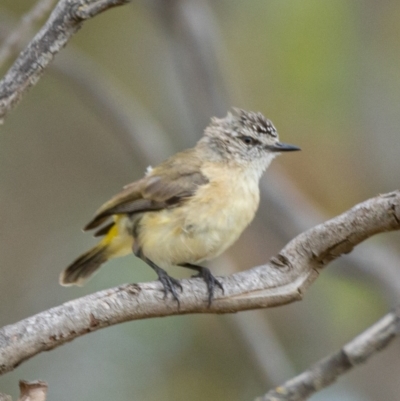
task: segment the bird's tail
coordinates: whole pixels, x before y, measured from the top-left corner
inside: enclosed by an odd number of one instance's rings
[[[107,251],[107,245],[105,245],[100,242],[99,244],[83,254],[79,257],[62,272],[60,276],[60,284],[64,286],[77,285],[82,285],[102,264],[108,260]]]
[[[99,268],[103,263],[112,258],[126,255],[132,252],[132,248],[133,238],[124,232],[119,232],[118,228],[118,224],[110,224],[108,227],[108,232],[103,232],[99,235],[106,234],[106,235],[100,243],[80,256],[63,271],[60,276],[60,284],[64,286],[77,285],[83,285]]]

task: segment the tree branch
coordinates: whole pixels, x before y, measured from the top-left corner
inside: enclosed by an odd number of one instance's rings
[[[164,316],[192,313],[229,313],[245,310],[277,306],[302,299],[303,294],[318,276],[319,269],[342,254],[350,252],[357,244],[377,233],[400,229],[400,191],[395,191],[366,201],[335,218],[302,233],[285,246],[277,256],[272,258],[269,263],[221,279],[225,289],[225,294],[218,293],[211,307],[207,308],[207,291],[202,279],[182,280],[181,309],[171,298],[163,299],[162,285],[158,282],[128,284],[95,293],[66,303],[0,329],[0,374],[10,371],[24,361],[43,351],[50,350],[89,332],[125,321]]]
[[[22,17],[20,21],[16,27],[7,37],[4,41],[0,49],[0,66],[4,64],[7,59],[17,50],[25,36],[30,30],[35,23],[37,21],[44,17],[44,16],[51,8],[56,0],[38,0],[32,9],[24,15]]]
[[[54,57],[67,43],[71,38],[81,27],[84,21],[110,8],[125,4],[130,0],[60,0],[46,23],[21,54],[0,82],[0,123],[3,121],[8,112],[12,110],[18,103],[29,88],[37,83],[44,70],[50,63]]]
[[[289,178],[275,167],[273,171],[268,172],[268,177],[260,182],[261,198],[268,202],[268,213],[260,207],[260,213],[268,229],[284,242],[298,233],[304,231],[310,227],[324,221],[327,217],[320,209],[293,184]],[[345,275],[352,278],[367,280],[376,288],[380,290],[382,294],[391,305],[397,302],[400,291],[400,277],[398,267],[400,263],[399,255],[393,247],[382,242],[374,242],[360,252],[354,252],[342,259],[340,264],[335,271],[340,275]],[[380,264],[379,270],[375,267]]]
[[[306,400],[315,393],[333,383],[342,375],[351,369],[365,362],[372,356],[383,349],[393,341],[400,333],[400,304],[395,310],[387,314],[372,326],[348,343],[337,352],[321,360],[315,364],[309,369],[261,397],[255,401],[302,401]]]

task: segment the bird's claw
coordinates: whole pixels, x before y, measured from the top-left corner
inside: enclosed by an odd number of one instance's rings
[[[214,276],[212,274],[208,268],[202,267],[198,274],[191,276],[194,277],[201,277],[205,281],[208,291],[208,307],[210,307],[212,303],[212,301],[214,297],[214,290],[216,286],[220,288],[223,294],[224,292],[224,288],[221,282]]]
[[[178,305],[179,306],[180,306],[180,302],[178,294],[175,288],[179,288],[182,293],[183,289],[183,288],[180,282],[176,279],[170,276],[164,271],[160,269],[158,273],[158,277],[163,286],[164,298],[165,300],[169,294],[167,293],[171,293],[173,298],[177,301]]]

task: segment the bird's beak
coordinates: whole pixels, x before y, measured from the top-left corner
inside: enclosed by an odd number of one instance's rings
[[[292,145],[279,142],[277,142],[277,143],[273,145],[269,145],[265,147],[268,150],[272,152],[282,152],[297,151],[301,150],[299,147]]]

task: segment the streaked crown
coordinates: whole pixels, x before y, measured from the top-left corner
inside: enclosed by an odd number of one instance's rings
[[[233,113],[229,112],[225,118],[219,119],[215,117],[211,119],[211,123],[206,129],[202,141],[207,142],[209,146],[220,154],[221,156],[241,162],[257,161],[264,160],[267,165],[279,152],[288,151],[299,150],[299,148],[294,146],[280,143],[277,131],[273,123],[259,112],[250,112],[240,109],[234,108]]]

